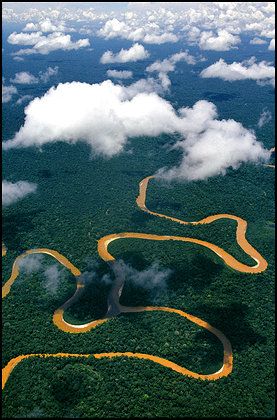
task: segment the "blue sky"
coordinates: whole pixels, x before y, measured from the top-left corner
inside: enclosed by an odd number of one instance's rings
[[[18,12],[26,11],[31,8],[44,9],[49,8],[61,9],[65,7],[71,9],[81,8],[82,9],[94,8],[96,10],[122,10],[127,9],[128,2],[4,2],[1,4],[5,7],[9,7],[13,9]]]

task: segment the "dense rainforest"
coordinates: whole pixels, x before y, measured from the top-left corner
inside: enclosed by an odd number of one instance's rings
[[[45,287],[45,270],[56,262],[49,256],[42,256],[40,270],[31,272],[22,271],[3,303],[2,365],[20,354],[68,352],[93,355],[89,358],[55,359],[34,358],[25,360],[13,370],[3,393],[4,417],[146,417],[273,416],[274,310],[274,168],[246,165],[235,171],[204,181],[185,183],[167,183],[152,179],[148,186],[147,205],[149,209],[192,222],[215,213],[230,213],[246,219],[248,223],[246,237],[268,262],[268,269],[260,274],[244,274],[231,269],[212,251],[191,243],[145,241],[140,239],[122,239],[109,244],[111,255],[142,271],[157,261],[161,270],[171,269],[165,288],[153,289],[126,282],[119,302],[127,306],[145,305],[166,306],[181,309],[204,320],[224,333],[231,343],[234,357],[234,370],[228,377],[215,381],[203,381],[183,376],[150,361],[124,358],[96,360],[93,353],[125,351],[147,353],[166,358],[195,372],[212,373],[221,368],[223,355],[222,344],[214,335],[178,315],[159,312],[120,315],[84,334],[71,334],[60,331],[52,323],[53,312],[75,292],[76,279],[66,269],[57,266],[61,280],[55,290]],[[101,237],[112,233],[139,232],[192,237],[209,241],[223,248],[240,261],[253,266],[255,262],[240,249],[236,242],[236,222],[224,219],[204,226],[184,226],[142,212],[135,203],[139,182],[162,166],[176,164],[178,152],[158,153],[170,141],[166,135],[156,139],[143,138],[130,141],[129,152],[107,161],[92,157],[86,145],[79,144],[74,147],[59,143],[44,147],[43,153],[30,149],[10,152],[4,159],[4,175],[10,165],[19,180],[28,172],[28,181],[39,183],[38,193],[4,210],[3,219],[3,239],[8,251],[3,260],[3,281],[9,277],[14,259],[27,249],[42,247],[58,250],[83,272],[92,273],[80,300],[66,311],[65,318],[68,322],[80,323],[103,317],[107,309],[107,296],[114,280],[110,267],[98,257],[97,242]]]

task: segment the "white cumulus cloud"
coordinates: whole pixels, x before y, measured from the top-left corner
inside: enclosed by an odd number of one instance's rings
[[[262,82],[269,83],[274,85],[275,77],[275,67],[264,61],[257,63],[255,57],[252,57],[251,59],[241,62],[235,62],[228,64],[222,59],[213,64],[200,72],[200,76],[204,78],[220,78],[226,81],[248,80],[246,79],[254,80],[258,82]]]
[[[90,43],[88,39],[80,39],[75,42],[71,40],[71,35],[65,34],[61,32],[54,32],[47,35],[43,35],[41,31],[37,32],[27,33],[18,33],[14,32],[8,36],[8,41],[10,44],[17,45],[32,46],[32,48],[21,49],[11,55],[18,56],[34,54],[41,54],[46,55],[53,51],[60,50],[77,50],[84,47],[90,46]]]
[[[124,22],[120,22],[118,19],[114,18],[115,19],[108,20],[105,24],[99,31],[98,34],[106,39],[110,39],[119,36],[121,36],[123,30],[125,29],[126,25]]]
[[[7,206],[16,202],[22,199],[31,193],[35,192],[37,188],[36,184],[25,181],[18,181],[14,183],[4,180],[2,182],[2,204],[3,206]]]
[[[14,78],[9,80],[11,81],[10,82],[18,84],[34,84],[38,83],[39,79],[30,73],[28,72],[23,72],[25,71],[17,73],[16,73]]]
[[[58,71],[58,66],[53,67],[55,68],[49,67],[45,70],[47,71],[40,71],[38,77],[36,77],[32,74],[29,72],[22,72],[16,73],[13,79],[10,79],[10,82],[18,84],[35,84],[39,83],[39,81],[46,83],[48,82],[51,76],[57,75]]]
[[[250,39],[250,44],[255,45],[262,45],[267,43],[266,41],[260,38],[256,37],[254,37],[251,41]]]
[[[135,42],[139,41],[150,44],[154,44],[175,43],[179,39],[177,35],[162,28],[158,25],[150,22],[146,22],[136,21],[135,15],[126,15],[125,18],[128,22],[120,21],[115,18],[106,21],[103,27],[98,31],[98,35],[107,39],[111,39],[117,37],[130,40]]]
[[[243,127],[240,123],[233,120],[216,120],[216,110],[215,106],[204,101],[199,101],[190,109],[184,110],[184,116],[187,116],[195,126],[193,130],[190,128],[186,135],[185,139],[180,141],[175,144],[175,148],[182,150],[183,154],[180,165],[170,168],[163,168],[158,171],[157,175],[168,180],[176,179],[189,181],[200,180],[219,175],[225,175],[228,168],[237,169],[243,163],[255,163],[268,161],[270,157],[270,152],[264,148],[262,144],[258,142],[253,132]],[[197,114],[202,118],[201,114],[207,116],[197,128]]]
[[[133,75],[132,71],[128,71],[124,70],[123,71],[113,70],[108,70],[107,72],[107,76],[112,78],[123,79],[128,79],[133,77]]]
[[[212,31],[205,31],[201,33],[199,41],[199,47],[203,50],[225,51],[229,51],[230,49],[234,47],[241,42],[239,36],[231,34],[226,29],[220,29],[215,37]]]
[[[158,45],[163,44],[169,42],[173,43],[177,42],[179,38],[176,35],[176,34],[165,32],[166,33],[158,34],[146,34],[143,39],[144,44],[145,43],[152,44],[156,44]]]
[[[34,30],[55,29],[65,33],[70,29],[64,27],[67,23],[73,25],[80,21],[87,31],[95,23],[95,34],[109,40],[116,37],[138,42],[151,43],[176,42],[176,39],[188,38],[190,32],[195,26],[205,31],[210,31],[214,34],[219,30],[224,30],[233,35],[244,35],[274,38],[275,22],[275,8],[273,2],[136,2],[130,2],[123,5],[121,10],[113,10],[103,2],[103,10],[97,10],[98,6],[93,9],[88,4],[80,3],[52,3],[50,9],[45,2],[37,2],[35,7],[30,7],[31,3],[18,7],[19,3],[4,3],[3,10],[3,22],[25,22],[25,31]],[[217,38],[217,35],[212,35],[212,38]],[[199,42],[199,37],[195,41]],[[98,32],[96,28],[100,28]]]
[[[142,60],[148,58],[150,54],[149,53],[143,46],[137,43],[135,43],[130,49],[126,50],[125,49],[121,49],[119,53],[115,54],[114,55],[112,51],[106,51],[102,56],[100,60],[101,64],[114,63],[119,63],[134,62],[140,60]]]
[[[24,32],[28,32],[39,31],[47,33],[48,32],[70,32],[75,31],[71,28],[66,27],[64,22],[59,22],[56,26],[49,18],[45,18],[47,19],[42,20],[37,23],[30,22],[26,24],[26,25],[23,29]]]
[[[111,156],[122,151],[128,137],[146,135],[155,136],[164,131],[169,132],[174,132],[179,120],[170,104],[154,93],[138,93],[138,87],[127,88],[113,83],[108,80],[98,84],[91,84],[76,82],[60,84],[56,87],[52,87],[45,95],[30,102],[25,109],[25,122],[13,139],[6,141],[3,145],[4,149],[15,147],[41,146],[46,143],[62,140],[72,143],[82,140],[87,142],[96,153]]]
[[[23,33],[18,33],[14,32],[9,35],[7,40],[9,44],[16,45],[21,45],[30,46],[34,45],[40,41],[42,37],[42,32],[34,32],[29,34]]]
[[[268,45],[268,50],[275,51],[275,39],[272,39],[270,42],[269,47]]]
[[[217,120],[217,108],[210,102],[203,100],[197,102],[192,108],[186,107],[175,111],[170,103],[153,92],[141,92],[145,87],[142,80],[139,87],[135,84],[127,87],[115,84],[108,80],[98,84],[91,84],[77,82],[65,83],[51,88],[42,98],[35,98],[25,109],[25,121],[23,125],[13,138],[3,143],[4,150],[15,148],[34,146],[40,147],[45,144],[60,141],[71,143],[82,141],[88,143],[94,153],[110,157],[123,151],[129,137],[149,136],[154,137],[163,133],[179,135],[179,139],[175,147],[183,151],[183,158],[181,163],[178,167],[160,170],[159,175],[171,179],[175,178],[192,180],[205,178],[225,173],[228,167],[236,169],[244,162],[260,162],[269,158],[269,153],[256,138],[254,132],[243,127],[240,123],[233,120]]]

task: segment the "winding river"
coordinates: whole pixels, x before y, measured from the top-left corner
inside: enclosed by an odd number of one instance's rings
[[[237,221],[236,238],[239,247],[254,260],[255,264],[251,266],[241,263],[226,251],[216,245],[209,242],[189,237],[156,235],[143,233],[127,232],[112,234],[102,237],[98,242],[98,252],[100,257],[110,265],[115,274],[115,281],[108,298],[108,309],[104,318],[79,325],[71,324],[64,320],[64,311],[77,301],[84,290],[84,286],[79,277],[82,273],[68,259],[57,251],[45,248],[32,249],[25,252],[15,259],[10,277],[2,287],[2,299],[8,295],[14,282],[19,274],[21,260],[31,254],[46,254],[51,256],[68,269],[76,278],[76,290],[73,296],[53,313],[53,324],[61,330],[68,333],[85,333],[106,322],[111,318],[120,313],[152,311],[161,311],[180,316],[209,331],[219,339],[223,346],[223,358],[222,367],[216,372],[209,375],[193,372],[181,366],[166,359],[149,354],[126,352],[115,352],[92,354],[75,354],[67,353],[45,354],[30,354],[17,356],[9,361],[2,371],[2,389],[3,389],[13,369],[24,359],[35,357],[45,358],[54,357],[83,358],[93,357],[97,359],[104,358],[125,357],[149,360],[172,370],[180,374],[203,380],[215,380],[228,375],[232,372],[233,364],[233,357],[231,343],[223,333],[203,320],[178,309],[166,307],[130,307],[124,306],[119,303],[120,296],[124,285],[124,281],[117,270],[116,259],[108,252],[108,246],[113,241],[128,238],[161,241],[169,240],[194,243],[207,248],[214,252],[232,269],[245,273],[262,273],[267,267],[267,262],[253,246],[246,239],[247,222],[242,218],[228,214],[219,214],[207,217],[198,221],[191,222],[185,221],[149,210],[146,205],[147,188],[150,180],[155,176],[148,176],[139,183],[139,194],[136,200],[138,207],[143,211],[154,216],[167,219],[179,224],[190,225],[209,224],[220,219],[229,219]],[[2,256],[6,255],[7,249],[2,243]]]

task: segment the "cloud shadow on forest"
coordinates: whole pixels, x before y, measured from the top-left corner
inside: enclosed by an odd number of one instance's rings
[[[266,340],[266,337],[256,332],[255,331],[247,320],[248,311],[249,309],[247,305],[241,303],[233,302],[223,307],[216,306],[212,304],[204,304],[191,309],[190,313],[203,319],[210,323],[214,327],[224,333],[231,343],[233,350],[240,352],[257,343],[265,344]]]
[[[238,96],[235,94],[226,93],[216,92],[207,91],[203,93],[203,99],[206,99],[212,101],[218,102],[222,102],[232,100],[236,98]]]
[[[32,232],[34,225],[33,218],[44,211],[44,209],[37,209],[33,211],[26,211],[20,212],[16,211],[12,213],[3,216],[2,223],[2,227],[3,233],[2,235],[3,241],[6,246],[8,250],[16,251],[18,254],[24,250],[23,240],[28,233]]]

